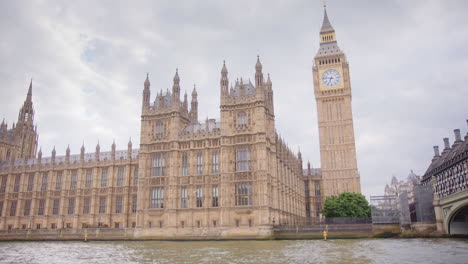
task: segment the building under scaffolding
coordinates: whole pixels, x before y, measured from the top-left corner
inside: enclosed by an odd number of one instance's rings
[[[371,196],[370,198],[372,221],[373,224],[385,224],[400,223],[400,213],[398,200],[398,196],[394,195],[385,195],[383,196]]]

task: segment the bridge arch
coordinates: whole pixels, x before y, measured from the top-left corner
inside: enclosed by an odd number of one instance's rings
[[[445,225],[446,229],[450,235],[468,235],[468,200],[463,201],[457,205],[451,208],[450,212],[447,216],[446,218]]]

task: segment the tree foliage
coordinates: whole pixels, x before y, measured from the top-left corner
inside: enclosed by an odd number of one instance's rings
[[[346,192],[341,194],[338,196],[333,196],[326,198],[322,212],[323,215],[327,217],[371,217],[371,209],[364,195],[355,193]]]

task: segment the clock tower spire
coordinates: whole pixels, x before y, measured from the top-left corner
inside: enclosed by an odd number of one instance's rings
[[[326,197],[346,192],[361,193],[360,180],[357,165],[354,132],[353,124],[351,86],[350,80],[349,65],[344,54],[337,44],[336,33],[330,22],[327,12],[326,5],[324,2],[324,15],[322,25],[320,32],[320,47],[314,59],[313,74],[314,90],[317,106],[320,144],[321,164],[323,183],[323,191],[322,195]]]

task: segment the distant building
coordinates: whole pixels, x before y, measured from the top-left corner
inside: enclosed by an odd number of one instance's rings
[[[405,181],[398,181],[396,177],[393,177],[390,185],[387,184],[385,188],[385,196],[397,196],[397,202],[400,213],[400,223],[419,222],[434,222],[435,220],[434,209],[432,204],[433,198],[431,186],[423,186],[421,183],[421,176],[416,175],[412,170]]]
[[[454,129],[455,141],[452,147],[449,142],[449,138],[444,138],[444,150],[440,154],[438,146],[434,146],[434,156],[422,180],[423,184],[427,186],[431,186],[434,190],[434,205],[438,231],[449,234],[468,234],[468,132],[463,139],[459,129]]]

